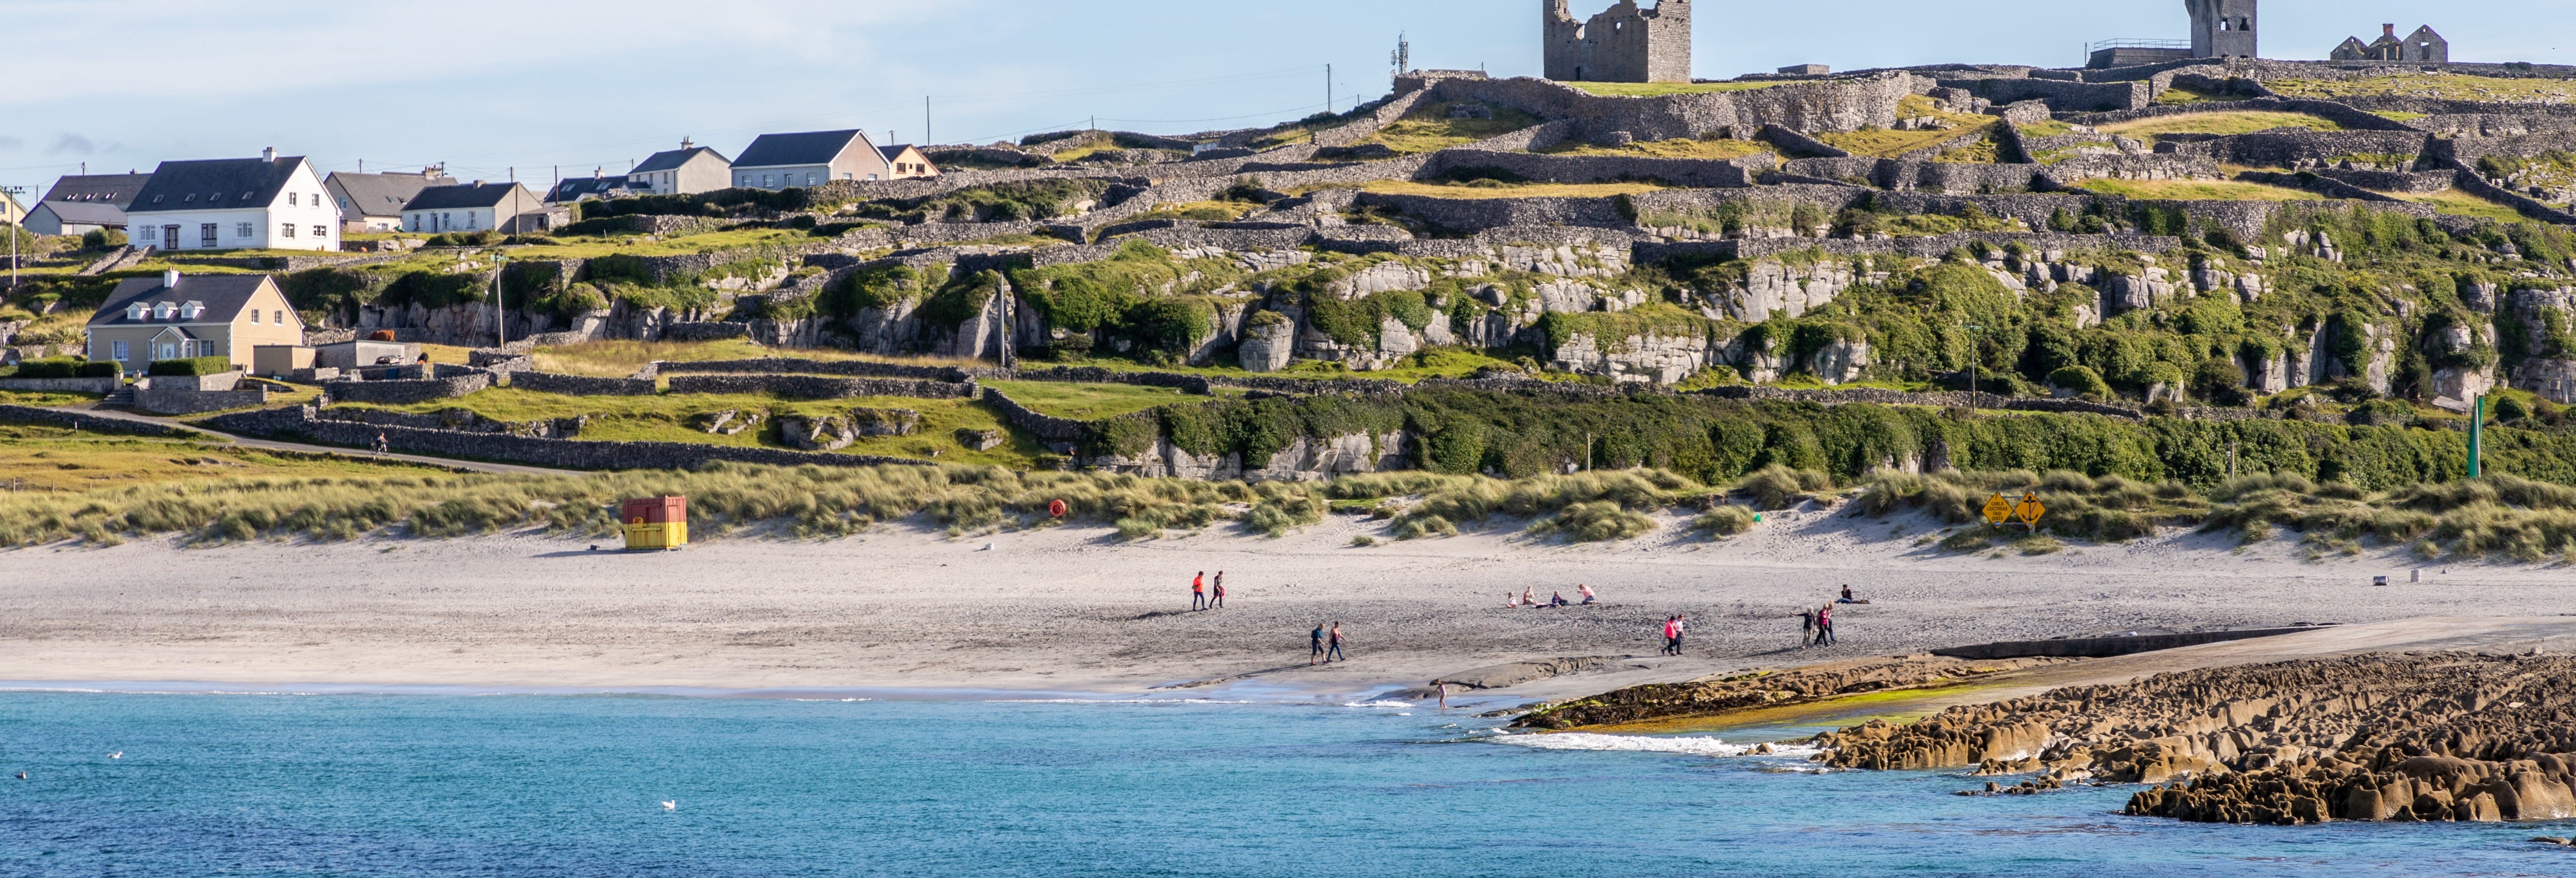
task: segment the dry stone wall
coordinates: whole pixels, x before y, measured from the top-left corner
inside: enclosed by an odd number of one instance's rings
[[[531,371],[519,371],[511,374],[509,384],[513,388],[538,392],[590,396],[648,396],[657,393],[656,383],[653,379],[610,378],[564,375]]]
[[[979,388],[973,382],[955,383],[899,379],[857,378],[777,374],[713,374],[709,375],[677,375],[669,378],[669,391],[674,394],[761,394],[803,399],[837,399],[878,396],[896,396],[935,399],[972,399]]]
[[[1491,80],[1441,79],[1430,87],[1438,100],[1479,101],[1569,123],[1571,139],[1599,143],[1618,133],[1642,141],[1699,137],[1724,130],[1748,138],[1768,124],[1800,131],[1852,131],[1871,124],[1891,128],[1896,122],[1896,101],[1912,92],[1914,78],[1901,72],[1873,77],[1794,83],[1746,91],[1681,94],[1647,98],[1597,96],[1565,85],[1529,78]]]
[[[386,405],[401,405],[460,397],[491,387],[492,374],[478,371],[472,374],[447,378],[365,381],[332,381],[325,385],[325,395],[335,402],[356,402]]]

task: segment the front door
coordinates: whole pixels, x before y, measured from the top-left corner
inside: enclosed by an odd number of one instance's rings
[[[163,233],[162,239],[169,249],[179,249],[180,237],[180,227],[176,225],[166,225],[162,227]]]

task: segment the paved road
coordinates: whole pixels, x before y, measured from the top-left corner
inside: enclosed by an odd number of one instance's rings
[[[497,463],[493,463],[391,453],[379,455],[363,450],[282,441],[220,433],[200,425],[112,409],[63,409],[98,417],[179,427],[222,436],[242,447],[340,456],[352,459],[394,461],[489,473],[549,475],[589,475],[589,472]]]

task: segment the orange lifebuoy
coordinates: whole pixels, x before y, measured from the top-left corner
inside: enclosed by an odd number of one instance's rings
[[[1051,501],[1048,508],[1051,516],[1057,518],[1062,518],[1066,516],[1068,512],[1068,507],[1064,500],[1059,499]]]

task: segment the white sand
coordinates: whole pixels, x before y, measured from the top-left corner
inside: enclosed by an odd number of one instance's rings
[[[2132,629],[2381,621],[2424,616],[2552,616],[2576,612],[2567,571],[2543,567],[2427,565],[2422,584],[2405,582],[2415,560],[2396,552],[2307,563],[2286,540],[2239,553],[2230,538],[2186,533],[2044,557],[1939,556],[1911,544],[1938,528],[1919,518],[1880,520],[1814,510],[1776,515],[1752,534],[1712,545],[1671,528],[1616,547],[1533,544],[1510,530],[1360,549],[1346,544],[1378,525],[1340,516],[1285,540],[1214,533],[1124,544],[1102,529],[1061,528],[956,539],[896,526],[837,542],[718,539],[675,553],[588,552],[589,540],[524,534],[455,540],[376,539],[342,544],[259,543],[194,549],[159,540],[103,549],[52,546],[0,554],[0,680],[541,688],[950,688],[1131,693],[1196,680],[1233,679],[1192,693],[1341,698],[1505,661],[1566,656],[1638,656],[1605,669],[1511,688],[1514,699],[1562,696],[1751,666],[1792,664],[1969,643]],[[1838,608],[1842,647],[1797,651],[1797,606],[1821,604],[1846,582],[1873,604]],[[1592,582],[1605,605],[1563,610],[1504,610],[1504,592],[1573,590]],[[1353,662],[1308,669],[1306,631],[1330,619],[1344,622]],[[1228,609],[1187,613],[1191,573],[1227,571]],[[1656,657],[1660,619],[1687,612],[1693,633],[1685,658]],[[2371,575],[2392,574],[2396,586],[2371,588]]]

